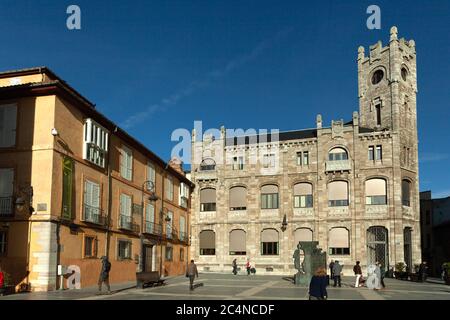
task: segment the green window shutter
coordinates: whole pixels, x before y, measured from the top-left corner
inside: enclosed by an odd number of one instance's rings
[[[62,218],[72,219],[72,207],[73,185],[73,159],[68,157],[64,157],[63,162],[63,188],[62,211]]]

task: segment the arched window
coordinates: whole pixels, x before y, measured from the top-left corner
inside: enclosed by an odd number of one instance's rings
[[[215,232],[211,230],[207,230],[200,232],[199,236],[200,246],[200,255],[215,255]]]
[[[295,230],[294,237],[294,241],[295,247],[298,245],[299,241],[313,241],[313,232],[311,229],[307,228],[299,228]]]
[[[329,155],[329,161],[333,161],[348,160],[348,154],[346,150],[342,148],[338,147],[337,147],[330,150]]]
[[[403,181],[402,179],[402,204],[409,207],[410,205],[411,195],[410,197],[411,182],[408,180],[404,179]]]
[[[384,75],[384,74],[383,70],[379,69],[373,73],[372,78],[371,80],[373,85],[378,84],[383,79]]]
[[[333,181],[328,184],[328,202],[330,207],[343,206],[348,206],[349,204],[348,189],[348,182],[344,181]]]
[[[204,212],[205,211],[216,211],[216,190],[212,188],[205,188],[200,191],[200,211]]]
[[[261,233],[261,255],[278,255],[279,251],[279,238],[278,231],[274,229],[264,229]]]
[[[366,181],[365,183],[366,201],[366,205],[383,205],[387,204],[386,187],[386,180],[384,179],[378,178],[374,178]]]
[[[232,255],[246,255],[246,235],[245,231],[240,229],[235,229],[237,230],[232,230],[229,235],[229,254]]]
[[[313,207],[313,200],[312,185],[309,183],[299,183],[294,185],[294,208],[309,208]]]
[[[242,210],[246,210],[247,194],[247,189],[241,186],[237,186],[235,187],[230,188],[229,197],[229,203],[230,209],[231,211]]]
[[[215,170],[215,166],[216,164],[214,160],[210,158],[207,158],[202,161],[200,165],[200,170],[203,171],[208,171]]]
[[[276,185],[264,185],[261,189],[261,208],[264,209],[277,209],[278,207],[278,186]]]
[[[329,254],[332,255],[349,255],[350,253],[349,238],[349,232],[346,228],[342,227],[335,227],[337,228],[332,228],[329,233]]]

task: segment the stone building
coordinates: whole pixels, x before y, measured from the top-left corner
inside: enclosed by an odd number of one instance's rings
[[[380,42],[372,46],[366,55],[364,47],[359,47],[357,55],[359,112],[354,112],[351,121],[332,121],[330,128],[324,125],[321,115],[317,115],[316,128],[296,131],[264,133],[238,132],[222,128],[210,134],[193,131],[191,177],[196,186],[192,196],[192,237],[191,255],[203,271],[231,272],[231,262],[236,258],[241,269],[248,258],[259,274],[292,274],[294,270],[292,255],[299,240],[315,240],[326,253],[328,261],[335,259],[344,264],[344,274],[350,274],[355,261],[359,259],[364,268],[370,263],[380,260],[387,268],[404,261],[409,266],[420,262],[421,255],[420,246],[418,156],[416,113],[416,96],[417,90],[415,41],[397,38],[397,27],[391,27],[389,44],[385,46]]]
[[[0,264],[3,271],[10,274],[16,289],[40,291],[53,290],[59,287],[58,264],[79,271],[82,287],[97,285],[101,264],[99,258],[104,255],[109,257],[112,265],[110,283],[134,281],[138,270],[156,271],[166,275],[184,274],[188,259],[189,195],[192,185],[177,163],[167,163],[99,112],[94,105],[47,68],[33,68],[0,73]]]

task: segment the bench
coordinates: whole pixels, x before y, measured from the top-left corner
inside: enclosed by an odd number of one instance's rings
[[[142,289],[148,286],[160,285],[164,285],[164,283],[166,279],[160,277],[159,272],[155,271],[151,272],[137,272],[136,274],[137,288],[141,288]]]

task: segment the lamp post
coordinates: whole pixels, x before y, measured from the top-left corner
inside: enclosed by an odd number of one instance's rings
[[[283,232],[287,229],[287,224],[288,226],[287,220],[286,213],[283,218],[281,229]]]
[[[34,211],[34,208],[32,207],[33,193],[33,187],[31,186],[26,186],[28,187],[20,188],[18,192],[22,195],[17,197],[15,203],[16,209],[20,212],[22,212],[28,201],[28,208],[30,216]]]
[[[146,227],[144,218],[145,214],[145,206],[144,199],[145,189],[150,192],[150,196],[147,199],[153,202],[157,200],[158,200],[158,198],[155,192],[155,185],[153,181],[147,180],[142,185],[141,194],[142,192],[141,203],[141,230],[140,234],[141,252],[141,256],[139,270],[143,273],[145,268],[145,263],[144,259],[146,259],[145,252],[144,238],[144,234]]]

